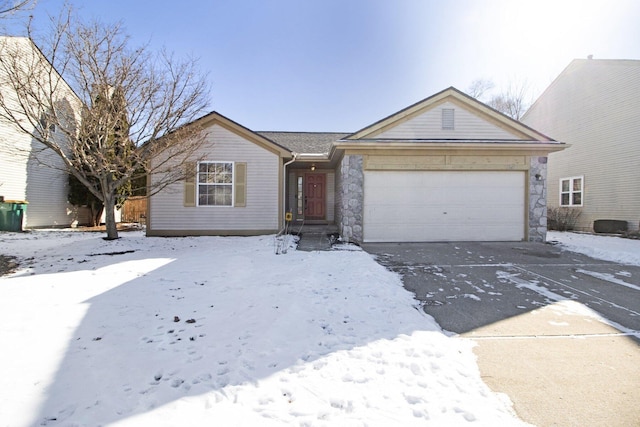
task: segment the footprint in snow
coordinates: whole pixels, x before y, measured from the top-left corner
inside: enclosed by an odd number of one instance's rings
[[[170,387],[176,388],[180,387],[184,382],[184,380],[179,378],[175,379],[173,379],[170,384],[172,386]]]

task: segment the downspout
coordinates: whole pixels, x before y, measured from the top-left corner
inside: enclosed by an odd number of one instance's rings
[[[286,218],[286,200],[287,202],[286,186],[288,178],[287,173],[287,167],[291,164],[297,160],[298,153],[292,152],[292,159],[283,165],[283,198],[282,203],[283,225],[282,229],[284,230],[286,223],[285,216]]]

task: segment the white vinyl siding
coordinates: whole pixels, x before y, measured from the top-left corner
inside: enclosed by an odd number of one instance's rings
[[[637,230],[640,220],[640,148],[638,140],[640,133],[640,88],[640,61],[583,59],[573,61],[533,105],[523,118],[523,122],[536,129],[570,145],[566,150],[550,154],[547,173],[549,207],[557,207],[560,203],[560,179],[567,177],[584,175],[588,181],[583,197],[580,217],[576,229],[590,231],[594,221],[600,219],[627,220],[631,230]]]
[[[63,163],[57,155],[50,150],[43,150],[44,146],[6,122],[0,122],[0,194],[5,200],[24,201],[28,202],[24,227],[68,227],[75,219],[83,219],[78,217],[78,209],[67,202],[68,188],[68,179]],[[33,55],[40,55],[31,42],[25,37],[0,37],[0,49],[18,49],[22,58],[29,59]],[[60,84],[60,93],[67,96],[66,100],[71,106],[78,105],[78,100],[66,85]],[[6,91],[2,94],[10,99],[12,94]],[[60,131],[55,136],[61,138]]]
[[[509,132],[464,108],[451,102],[445,102],[403,122],[392,128],[375,135],[376,138],[403,139],[518,139],[522,138]],[[444,127],[444,110],[455,110],[453,115],[454,129]]]
[[[365,171],[364,213],[364,242],[439,241],[519,241],[525,238],[525,172],[466,171]]]
[[[280,157],[253,142],[246,139],[218,124],[214,124],[206,130],[208,134],[208,141],[195,156],[210,159],[222,159],[237,164],[241,162],[246,163],[246,205],[242,207],[217,206],[193,207],[184,207],[184,182],[175,183],[150,199],[150,223],[153,230],[173,230],[178,231],[199,230],[275,230],[279,229],[278,216],[280,208],[279,189]]]
[[[43,165],[42,163],[61,167],[63,162],[53,153],[40,152],[37,159],[27,154],[25,150],[30,151],[32,143],[28,137],[19,133],[6,125],[0,125],[0,194],[5,200],[28,201],[26,216],[25,227],[69,226],[76,217],[74,208],[67,201],[67,174],[58,169]],[[40,143],[33,142],[34,146],[40,146]]]

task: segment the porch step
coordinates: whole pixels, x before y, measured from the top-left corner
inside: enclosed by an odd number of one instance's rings
[[[326,233],[310,232],[304,232],[300,234],[300,241],[299,239],[297,250],[306,251],[326,251],[331,250],[332,243],[330,238],[330,234]]]

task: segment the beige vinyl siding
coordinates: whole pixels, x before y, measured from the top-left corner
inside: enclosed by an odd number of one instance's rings
[[[614,219],[628,221],[631,230],[637,230],[640,219],[640,146],[638,139],[640,132],[640,73],[640,61],[592,60],[574,60],[536,102],[523,118],[525,123],[557,139],[572,145],[562,152],[550,154],[548,168],[548,207],[559,207],[559,179],[575,176],[584,176],[583,206],[574,208],[582,211],[577,227],[582,230],[591,230],[595,219]]]
[[[403,122],[392,128],[375,135],[376,138],[403,139],[517,139],[515,135],[493,124],[455,103],[451,102],[444,102],[422,113]],[[454,109],[454,130],[442,130],[442,109]]]
[[[280,157],[218,124],[214,125],[208,129],[208,142],[196,156],[203,156],[202,160],[246,163],[246,207],[212,206],[184,207],[184,182],[175,183],[150,199],[150,224],[153,230],[170,230],[181,231],[196,230],[200,231],[213,230],[219,231],[260,230],[276,230],[280,227],[278,223],[279,203],[279,189]]]

